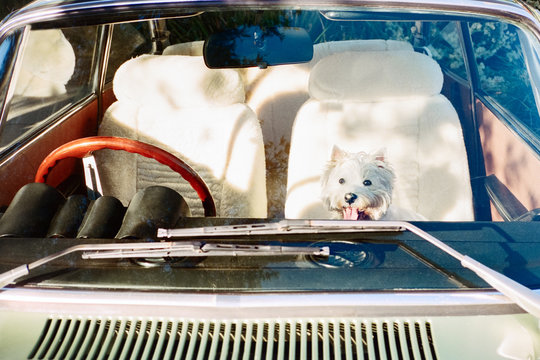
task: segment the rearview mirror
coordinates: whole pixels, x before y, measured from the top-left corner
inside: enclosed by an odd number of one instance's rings
[[[264,68],[268,66],[307,62],[313,58],[313,44],[306,30],[301,28],[279,27],[262,28],[258,26],[250,26],[225,31],[211,35],[204,43],[204,57],[206,65],[210,68],[226,68],[257,67]]]

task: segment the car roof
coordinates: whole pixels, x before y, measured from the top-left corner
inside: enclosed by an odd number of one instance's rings
[[[62,26],[62,21],[76,18],[77,25],[96,24],[127,21],[155,17],[156,7],[169,11],[178,13],[178,8],[201,7],[218,7],[222,5],[233,6],[261,6],[265,7],[286,6],[296,7],[300,4],[304,6],[324,6],[333,7],[341,5],[339,0],[201,0],[37,0],[11,14],[0,23],[0,38],[13,28],[31,24],[41,24],[42,27]],[[343,0],[341,4],[360,6],[373,9],[429,9],[464,15],[477,13],[506,18],[514,21],[523,23],[525,18],[534,23],[533,27],[540,28],[539,24],[532,10],[528,5],[519,3],[513,0],[400,0],[389,2],[385,0]],[[71,20],[70,24],[66,22],[65,26],[73,25],[75,21]]]
[[[210,0],[107,0],[36,0],[23,7],[20,11],[44,11],[52,9],[65,8],[94,8],[97,6],[104,8],[131,5],[145,5],[154,6],[168,4],[201,4],[218,5],[222,4],[233,5],[277,5],[291,5],[306,4],[335,5],[340,3],[340,1],[316,0],[284,0],[277,2],[274,0],[236,0],[230,1],[224,0],[222,1]],[[371,7],[397,7],[411,7],[440,8],[444,6],[458,10],[461,8],[465,9],[476,8],[491,8],[496,9],[500,6],[509,6],[518,9],[523,8],[523,5],[513,0],[402,0],[390,2],[386,0],[349,0],[343,2],[349,5],[356,4]]]

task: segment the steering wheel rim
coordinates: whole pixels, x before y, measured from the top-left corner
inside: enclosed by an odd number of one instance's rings
[[[52,168],[61,160],[68,158],[82,158],[90,153],[94,151],[103,149],[120,150],[138,154],[155,160],[162,164],[166,165],[174,171],[178,173],[188,182],[198,195],[203,205],[205,216],[216,216],[216,210],[214,201],[208,188],[203,179],[198,175],[196,171],[183,161],[172,154],[160,148],[150,144],[127,138],[99,136],[77,139],[62,145],[51,152],[41,163],[36,173],[35,182],[45,183],[47,176]]]

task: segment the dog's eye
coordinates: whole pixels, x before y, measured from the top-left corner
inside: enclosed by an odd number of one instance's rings
[[[372,185],[372,182],[369,180],[364,180],[363,183],[364,186],[368,186]]]
[[[345,183],[345,179],[343,178],[341,178],[338,180],[339,184],[344,184]]]

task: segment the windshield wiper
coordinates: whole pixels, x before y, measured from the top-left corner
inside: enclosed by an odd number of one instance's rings
[[[329,256],[330,252],[329,247],[312,247],[265,245],[234,244],[196,243],[187,243],[173,242],[171,243],[163,243],[168,245],[164,247],[160,246],[146,249],[132,248],[127,248],[108,250],[87,251],[82,254],[82,259],[100,259],[123,258],[153,258],[176,257],[195,257],[218,256],[294,256],[301,255],[324,256]]]
[[[378,231],[390,232],[393,231],[405,231],[406,229],[401,222],[392,222],[354,221],[332,220],[284,220],[272,223],[250,224],[231,225],[191,228],[165,229],[159,228],[157,234],[158,238],[182,238],[236,236],[261,235],[292,234],[331,233],[339,232]]]
[[[181,229],[158,229],[158,236],[179,238],[186,237],[235,236],[244,235],[279,234],[321,233],[372,231],[410,231],[460,261],[463,266],[475,272],[478,276],[529,313],[540,319],[540,295],[519,283],[467,256],[462,254],[435,237],[408,222],[400,221],[365,221],[301,220],[285,220],[275,223],[209,227]],[[96,255],[96,251],[109,255],[120,250],[124,250],[124,254],[115,257],[127,257],[125,253],[140,251],[138,257],[151,257],[153,252],[156,257],[162,257],[172,245],[186,245],[186,242],[157,242],[155,243],[96,244],[77,245],[60,252],[0,274],[0,288],[1,288],[22,277],[28,275],[29,271],[61,257],[79,251],[86,251],[88,256]],[[193,243],[194,247],[186,251],[193,254],[201,252],[201,248]],[[325,249],[310,248],[314,251],[328,251]],[[252,248],[244,253],[253,256],[248,251],[259,251]],[[239,248],[233,248],[229,254],[234,254]],[[225,249],[221,248],[216,253],[220,253]]]
[[[158,237],[171,237],[176,238],[200,236],[204,237],[219,236],[274,234],[324,233],[343,232],[370,231],[409,231],[432,244],[460,262],[462,266],[471,270],[495,289],[510,299],[530,314],[540,318],[540,295],[523,285],[488,267],[468,256],[464,255],[435,237],[410,223],[403,221],[383,221],[379,222],[371,221],[316,220],[284,220],[276,223],[209,227],[186,229],[158,229]]]
[[[330,256],[329,247],[312,247],[269,245],[231,244],[191,242],[155,242],[111,244],[86,244],[76,245],[28,264],[21,265],[0,275],[0,289],[24,276],[28,275],[30,271],[67,255],[78,252],[82,252],[82,259],[106,259],[139,258],[194,257],[219,256],[296,256],[300,255],[323,256]]]

